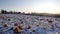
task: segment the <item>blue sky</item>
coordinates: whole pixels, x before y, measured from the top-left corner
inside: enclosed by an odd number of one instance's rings
[[[60,13],[60,0],[0,0],[0,9],[10,10],[15,11],[28,12],[35,12],[42,13],[40,12],[49,13]]]

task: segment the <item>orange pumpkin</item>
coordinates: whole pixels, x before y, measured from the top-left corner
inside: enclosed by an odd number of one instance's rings
[[[22,26],[20,25],[17,27],[20,29],[22,29]]]
[[[13,31],[15,33],[19,33],[19,29],[20,30],[17,26]]]
[[[6,23],[5,22],[4,27],[8,27],[8,23]]]
[[[14,26],[18,26],[18,23],[15,23]]]

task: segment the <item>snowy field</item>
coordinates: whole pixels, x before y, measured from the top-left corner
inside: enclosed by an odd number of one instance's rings
[[[60,18],[54,17],[42,16],[38,16],[28,15],[14,14],[0,14],[0,34],[60,34]]]

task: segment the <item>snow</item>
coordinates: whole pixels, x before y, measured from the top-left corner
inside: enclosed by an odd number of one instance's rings
[[[0,14],[0,16],[3,15],[1,16],[5,18],[1,19],[0,20],[0,34],[14,34],[13,31],[14,30],[8,30],[13,26],[15,30],[16,27],[14,25],[17,21],[19,25],[22,25],[22,30],[20,30],[20,34],[56,34],[56,30],[58,34],[58,32],[60,32],[59,28],[60,30],[60,28],[57,27],[60,27],[60,19],[59,21],[60,18],[51,17],[43,16],[38,16],[26,15],[14,14],[2,14],[4,15]],[[6,23],[10,24],[7,26],[9,27],[6,27],[2,26]],[[29,25],[32,25],[32,28],[31,29],[27,29]],[[49,21],[52,21],[52,23],[47,22]],[[48,19],[48,20],[47,21],[47,19]],[[22,22],[24,23],[21,23]],[[55,26],[55,24],[56,24],[56,25]]]

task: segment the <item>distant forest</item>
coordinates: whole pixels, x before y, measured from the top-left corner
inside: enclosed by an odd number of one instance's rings
[[[20,14],[22,12],[17,12],[11,11],[1,10],[1,14]]]
[[[14,11],[10,11],[2,10],[1,9],[0,14],[27,14],[23,12],[21,12],[17,11],[19,12]],[[34,12],[33,12],[31,13],[27,13],[30,14],[39,14]]]
[[[21,14],[32,15],[39,15],[40,13],[31,12],[31,13],[20,12],[18,11],[19,12],[14,11],[10,11],[2,10],[1,9],[0,14]]]
[[[50,16],[59,17],[60,19],[60,14],[54,14],[42,13],[36,13],[34,12],[30,13],[26,13],[22,12],[24,13],[12,11],[1,10],[0,13],[1,14],[19,14],[30,15],[42,16]]]

